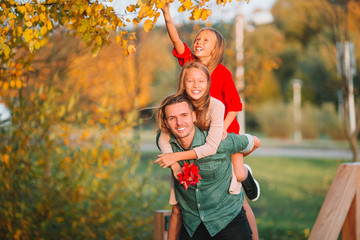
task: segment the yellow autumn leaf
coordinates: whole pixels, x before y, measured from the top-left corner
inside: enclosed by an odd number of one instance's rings
[[[29,13],[25,13],[24,18],[26,21],[30,20],[30,18],[28,14]]]
[[[16,232],[13,237],[15,240],[20,240],[22,232],[19,228],[17,231],[16,229]]]
[[[144,28],[145,32],[149,32],[149,30],[151,30],[153,26],[152,21],[149,19],[145,21],[144,24]]]
[[[5,43],[1,43],[0,46],[0,52],[3,52],[5,56],[5,57],[9,57],[9,55],[11,51],[10,47],[6,44]]]
[[[184,6],[180,6],[178,10],[178,12],[182,12],[186,11],[185,7]]]
[[[3,83],[3,90],[6,91],[9,87],[9,83],[8,82],[4,82],[6,83]]]
[[[101,35],[100,37],[99,35],[95,37],[95,40],[98,45],[101,45],[103,40],[102,41]]]
[[[9,159],[9,155],[8,154],[4,154],[2,158],[2,160],[7,167],[8,168],[10,168]]]
[[[182,6],[186,9],[190,9],[190,7],[194,4],[190,1],[192,0],[186,0],[183,4]]]
[[[212,11],[209,9],[207,9],[206,12],[207,12],[207,16],[211,16],[212,15]]]
[[[23,34],[23,35],[25,42],[30,42],[33,38],[33,30],[31,29],[26,29]]]
[[[47,27],[46,26],[42,26],[40,32],[43,37],[47,32]]]
[[[24,6],[17,6],[17,11],[19,11],[19,12],[24,14],[26,11],[26,7]]]
[[[91,15],[91,7],[89,5],[86,10],[87,15]]]
[[[111,25],[105,25],[105,29],[108,33],[109,32],[113,31],[113,29]]]
[[[135,11],[135,6],[134,5],[130,5],[126,7],[126,10],[129,12],[131,12]]]
[[[0,17],[0,21],[3,22],[5,22],[7,18],[5,17],[7,16],[3,15]]]
[[[206,20],[208,17],[208,13],[206,9],[203,9],[201,13],[201,17],[202,21]]]
[[[10,12],[8,15],[8,18],[9,20],[14,19],[16,18],[16,14],[15,16],[14,14]]]
[[[31,21],[27,21],[26,23],[25,21],[25,25],[28,27],[31,27],[33,25]]]
[[[22,85],[22,83],[18,78],[15,82],[16,87],[17,89],[21,89]]]
[[[40,20],[43,22],[44,22],[48,19],[47,18],[42,12],[39,16]]]
[[[35,40],[34,43],[34,47],[36,50],[40,49],[41,45],[40,41],[39,40]]]
[[[136,48],[135,45],[129,45],[127,48],[127,49],[130,55],[131,54],[133,53],[136,52]]]
[[[115,42],[118,43],[122,40],[122,37],[119,35],[117,35],[115,39]]]
[[[51,21],[47,21],[47,27],[49,31],[53,28],[52,22]]]
[[[192,16],[194,20],[199,20],[201,16],[201,10],[197,8],[195,8],[192,13]]]

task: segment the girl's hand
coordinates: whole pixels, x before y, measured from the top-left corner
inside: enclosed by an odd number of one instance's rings
[[[156,159],[153,163],[155,164],[156,162],[160,166],[164,168],[166,168],[173,164],[177,162],[175,158],[175,157],[174,153],[166,153],[158,155],[158,159]]]
[[[171,3],[166,3],[164,7],[162,8],[161,9],[163,13],[165,13],[169,12],[170,4]]]
[[[224,140],[227,136],[227,132],[224,128],[223,133],[221,140]]]
[[[177,179],[178,181],[179,176],[178,178],[178,174],[182,172],[182,169],[180,165],[179,166],[179,162],[178,164],[177,162],[173,164],[172,163],[171,168],[173,172],[173,174],[176,180]]]

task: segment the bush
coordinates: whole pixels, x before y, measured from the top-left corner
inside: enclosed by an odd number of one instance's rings
[[[269,102],[255,109],[255,117],[260,126],[261,130],[269,137],[282,138],[289,138],[293,132],[293,117],[292,108],[288,105],[281,103]]]
[[[322,110],[322,115],[321,119],[324,125],[324,130],[326,135],[328,135],[331,139],[336,140],[344,140],[346,139],[345,130],[341,119],[338,115],[335,108],[334,104],[328,103],[322,105],[321,112]]]
[[[318,138],[323,127],[322,124],[321,119],[321,112],[316,106],[309,104],[311,103],[306,103],[302,108],[302,114],[301,127],[302,137],[305,139],[316,139]]]
[[[59,111],[56,95],[49,94],[33,89],[32,94],[22,95],[21,91],[8,98],[7,105],[11,111],[12,117],[11,125],[0,130],[0,162],[0,239],[152,239],[153,235],[152,223],[154,210],[161,209],[168,205],[166,199],[161,194],[166,187],[165,183],[155,184],[151,177],[151,168],[143,169],[141,176],[135,172],[139,170],[139,158],[138,141],[129,134],[136,121],[136,111],[130,112],[122,117],[103,108],[98,111],[98,116],[89,116],[83,121],[75,122],[78,114],[66,106],[64,112]],[[67,116],[71,117],[72,123]]]

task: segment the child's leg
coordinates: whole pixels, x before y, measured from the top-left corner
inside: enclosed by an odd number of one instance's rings
[[[238,182],[241,182],[245,180],[248,174],[248,171],[246,167],[245,169],[243,158],[243,154],[241,153],[235,153],[237,154],[233,154],[232,157],[233,170],[237,179]]]
[[[254,240],[258,240],[259,238],[257,226],[256,220],[253,212],[250,206],[245,197],[244,198],[244,202],[243,206],[246,212],[246,216],[248,220],[250,227],[252,231],[252,239]]]
[[[251,169],[248,165],[244,165],[243,160],[243,154],[239,153],[232,155],[232,159],[233,169],[234,172],[238,182],[241,182],[243,188],[245,193],[250,200],[252,201],[256,201],[260,195],[260,188],[258,183],[252,176]]]

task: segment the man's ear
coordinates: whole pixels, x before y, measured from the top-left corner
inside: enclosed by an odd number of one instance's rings
[[[192,111],[193,122],[196,122],[196,118],[197,120],[196,115],[195,111]]]

